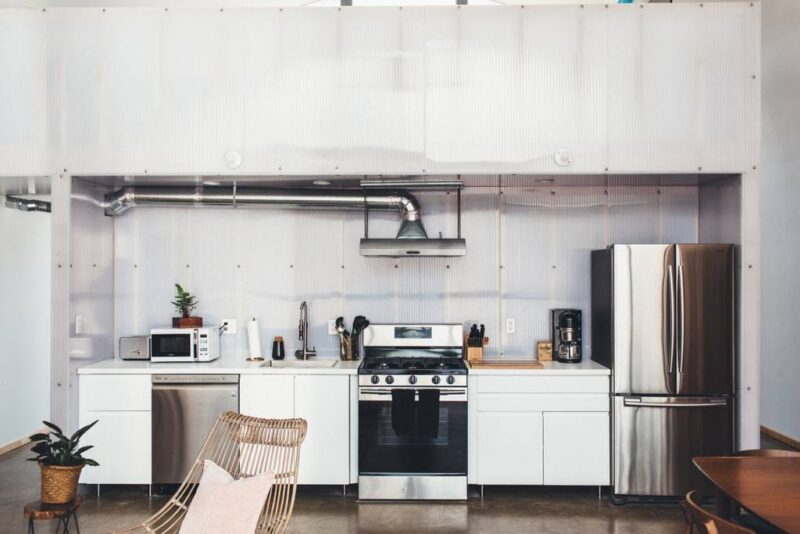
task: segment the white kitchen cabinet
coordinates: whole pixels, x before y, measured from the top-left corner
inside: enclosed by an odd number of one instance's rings
[[[285,418],[298,417],[308,421],[308,432],[301,448],[299,473],[298,480],[300,484],[348,484],[350,480],[350,380],[348,375],[242,375],[240,381],[240,412],[247,415],[270,418]]]
[[[98,423],[86,435],[84,440],[87,445],[91,444],[95,447],[86,452],[86,456],[97,461],[100,465],[96,467],[88,466],[82,472],[81,482],[93,484],[151,484],[151,412],[134,411],[128,412],[113,412],[91,411],[84,414],[85,418],[81,418],[81,425],[87,424],[96,419]]]
[[[349,482],[349,446],[350,440],[349,377],[344,375],[315,376],[311,375],[296,375],[294,384],[295,416],[305,419],[308,423],[308,431],[301,450],[299,475],[298,482],[302,484],[345,484]]]
[[[548,485],[608,485],[610,473],[609,434],[609,418],[606,412],[552,412],[543,414],[544,462],[544,471],[543,484]]]
[[[266,418],[294,418],[294,375],[240,375],[240,414]]]
[[[478,414],[477,456],[478,478],[480,484],[536,485],[542,484],[543,476],[542,453],[542,412],[523,413],[491,412]]]
[[[469,481],[476,484],[562,485],[607,485],[609,481],[609,376],[532,375],[506,373],[470,376],[470,426]]]
[[[95,445],[85,455],[96,460],[101,466],[84,468],[80,482],[99,484],[151,484],[151,375],[82,375],[80,379],[79,424],[83,426],[97,420],[98,422],[83,438],[83,445]]]

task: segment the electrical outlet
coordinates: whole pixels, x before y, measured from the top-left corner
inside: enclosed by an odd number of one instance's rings
[[[331,335],[338,335],[338,333],[336,329],[336,323],[335,319],[329,319],[328,322],[328,334]]]
[[[222,319],[219,326],[221,326],[227,323],[227,329],[222,334],[237,334],[237,323],[235,319]]]
[[[515,319],[513,318],[507,318],[506,321],[506,325],[505,330],[506,334],[515,334]]]

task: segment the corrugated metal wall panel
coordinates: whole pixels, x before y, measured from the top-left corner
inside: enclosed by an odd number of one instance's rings
[[[362,7],[357,9],[169,8],[48,9],[45,15],[50,71],[49,89],[34,87],[31,95],[46,94],[52,113],[45,116],[53,135],[52,161],[76,173],[119,174],[135,173],[272,174],[550,173],[603,172],[739,172],[752,168],[758,155],[759,80],[741,74],[758,74],[760,4],[688,4],[627,6],[419,6],[399,8]],[[553,156],[562,149],[568,156],[561,167]]]
[[[49,145],[48,133],[50,110],[47,105],[47,46],[46,15],[39,10],[27,9],[1,9],[0,14],[0,111],[0,176],[46,175],[50,172]]]
[[[315,210],[254,209],[250,210],[137,208],[115,219],[116,335],[147,333],[150,328],[167,324],[174,313],[170,305],[176,280],[198,295],[201,304],[198,311],[209,325],[218,325],[223,317],[240,320],[239,335],[224,338],[225,354],[246,355],[245,321],[254,316],[259,320],[265,354],[274,335],[284,335],[289,352],[298,347],[296,327],[300,300],[310,303],[311,342],[323,356],[336,356],[337,337],[327,335],[327,321],[343,314],[350,329],[353,316],[361,313],[374,322],[438,322],[485,323],[491,342],[488,354],[531,358],[537,341],[550,338],[550,309],[572,306],[584,310],[585,346],[589,356],[590,292],[589,251],[613,243],[697,242],[698,194],[697,186],[659,186],[657,176],[645,186],[630,185],[637,177],[593,176],[571,180],[575,185],[541,184],[542,177],[467,176],[465,182],[482,185],[465,188],[462,195],[462,235],[467,240],[468,255],[456,258],[366,258],[359,255],[358,243],[364,232],[363,213]],[[456,234],[456,194],[420,192],[425,227],[431,236]],[[397,231],[400,217],[395,212],[371,212],[370,236],[392,237]],[[505,318],[516,319],[516,334],[505,334]]]

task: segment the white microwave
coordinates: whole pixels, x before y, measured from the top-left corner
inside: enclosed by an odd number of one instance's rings
[[[162,329],[152,329],[150,335],[150,358],[152,362],[209,362],[215,360],[219,357],[219,336],[217,328],[166,328]]]

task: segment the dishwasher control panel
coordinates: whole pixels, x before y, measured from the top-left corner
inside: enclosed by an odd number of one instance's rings
[[[152,384],[213,384],[217,383],[224,384],[239,384],[239,375],[223,374],[216,375],[202,374],[161,374],[152,376]]]

